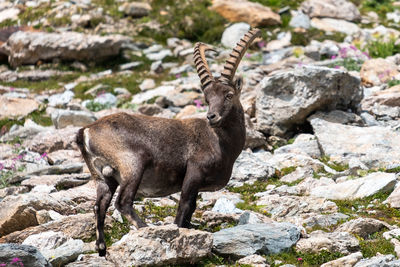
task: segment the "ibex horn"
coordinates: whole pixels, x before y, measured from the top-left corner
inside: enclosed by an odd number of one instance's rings
[[[238,42],[236,46],[232,51],[224,66],[224,70],[222,71],[221,76],[219,79],[221,82],[225,82],[228,83],[232,81],[234,77],[237,68],[240,62],[246,51],[251,44],[254,40],[257,37],[261,35],[261,31],[258,29],[252,29],[244,35],[244,37]]]
[[[201,84],[203,89],[207,87],[210,83],[214,81],[214,79],[208,66],[205,56],[205,51],[209,50],[214,51],[215,51],[203,43],[198,43],[195,45],[194,52],[194,60],[198,75],[201,81]]]

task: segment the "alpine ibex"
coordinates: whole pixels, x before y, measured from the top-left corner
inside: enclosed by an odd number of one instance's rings
[[[77,142],[86,163],[93,177],[98,181],[97,196],[95,207],[97,234],[96,248],[103,257],[106,252],[104,237],[104,223],[106,212],[114,193],[120,184],[120,189],[114,206],[137,228],[147,226],[133,210],[133,202],[136,196],[151,197],[162,197],[181,191],[181,196],[175,222],[180,227],[189,227],[191,218],[196,206],[196,199],[199,191],[214,191],[223,188],[229,181],[234,163],[244,147],[246,134],[244,112],[239,99],[242,85],[242,78],[234,79],[235,72],[246,50],[256,37],[260,35],[260,30],[254,29],[245,34],[230,55],[219,78],[215,79],[212,75],[205,58],[205,50],[212,50],[204,44],[198,42],[194,49],[194,60],[208,108],[207,119],[169,119],[122,113],[106,116],[78,131]]]

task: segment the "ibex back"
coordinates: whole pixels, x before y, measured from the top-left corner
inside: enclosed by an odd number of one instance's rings
[[[104,256],[106,252],[104,237],[104,221],[107,208],[119,184],[120,189],[114,206],[136,227],[147,226],[133,210],[133,201],[137,196],[152,197],[159,197],[182,191],[175,222],[180,227],[189,227],[191,218],[196,206],[196,199],[199,191],[213,191],[223,188],[229,181],[234,163],[244,146],[246,136],[244,114],[239,98],[242,85],[242,78],[234,79],[234,75],[241,59],[252,41],[260,34],[259,30],[250,30],[233,50],[225,65],[220,77],[216,79],[212,76],[205,58],[205,51],[210,49],[202,43],[196,44],[194,51],[194,60],[208,107],[207,119],[169,119],[121,113],[105,117],[79,130],[77,137],[77,143],[92,175],[98,182],[96,203],[94,208],[96,216],[97,237],[96,246],[100,256]]]

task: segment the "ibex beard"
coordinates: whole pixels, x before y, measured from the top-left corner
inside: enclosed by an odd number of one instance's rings
[[[240,102],[240,94],[242,86],[242,78],[233,78],[237,68],[245,52],[256,37],[260,35],[260,30],[254,29],[245,34],[230,55],[219,78],[214,78],[205,59],[205,51],[212,50],[204,44],[197,43],[194,50],[194,59],[197,71],[201,81],[201,87],[208,105],[207,119],[169,119],[122,113],[107,116],[79,130],[76,140],[92,176],[97,182],[97,197],[95,207],[97,237],[96,246],[100,256],[106,256],[106,245],[104,239],[104,222],[107,209],[119,184],[120,188],[115,204],[116,209],[128,219],[130,223],[138,228],[147,226],[133,210],[133,202],[136,197],[163,197],[177,192],[181,192],[175,223],[180,227],[189,228],[192,215],[196,207],[196,198],[200,191],[214,191],[223,188],[229,181],[234,163],[244,147],[246,135],[244,112]]]

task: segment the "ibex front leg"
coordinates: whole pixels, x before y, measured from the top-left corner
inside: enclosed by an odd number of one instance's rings
[[[188,228],[192,225],[190,223],[192,215],[196,208],[196,201],[200,186],[202,178],[197,170],[191,170],[189,168],[185,176],[184,182],[182,186],[181,196],[177,213],[175,220],[175,224],[179,227]]]
[[[96,204],[94,208],[95,213],[96,217],[96,234],[97,238],[96,243],[96,249],[99,253],[100,256],[105,256],[106,252],[106,246],[104,238],[104,222],[107,210],[110,204],[112,198],[118,185],[118,183],[112,178],[105,178],[105,181],[98,180],[97,191],[97,197]]]

